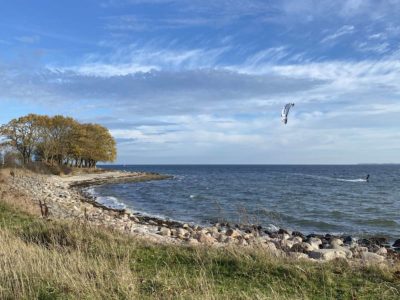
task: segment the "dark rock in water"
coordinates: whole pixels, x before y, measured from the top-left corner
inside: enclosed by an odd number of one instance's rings
[[[290,233],[286,230],[281,228],[280,230],[279,228],[278,234],[288,234]]]
[[[301,237],[304,241],[305,237],[304,234],[300,233],[302,232],[297,231],[293,231],[292,233],[292,237],[293,236]]]
[[[355,241],[351,236],[346,236],[343,240],[344,244],[350,244]]]
[[[396,248],[400,248],[400,239],[397,239],[393,244],[392,246]]]
[[[310,234],[306,236],[307,240],[309,240],[311,238],[318,238],[322,240],[325,238],[323,235],[317,234],[311,233],[313,234]]]
[[[378,236],[376,237],[372,237],[368,239],[374,244],[377,245],[382,245],[386,243],[388,243],[388,239],[385,237]]]
[[[262,226],[260,225],[256,226],[258,225],[254,225],[253,228],[254,230],[258,230],[258,231],[262,230]]]
[[[325,240],[330,241],[333,236],[330,234],[326,234],[324,237]]]
[[[281,236],[277,233],[271,233],[268,235],[272,238],[277,238]]]
[[[264,230],[264,233],[269,236],[273,233],[267,230]]]

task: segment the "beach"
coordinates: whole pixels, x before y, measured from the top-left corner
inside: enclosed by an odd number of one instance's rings
[[[2,170],[4,181],[2,188],[4,195],[11,199],[17,197],[24,200],[28,206],[33,206],[42,217],[51,220],[74,220],[95,226],[109,228],[135,237],[139,237],[155,243],[189,246],[202,246],[219,248],[226,247],[260,248],[276,256],[313,261],[327,261],[339,258],[351,261],[370,263],[390,263],[399,258],[397,252],[387,244],[387,240],[376,238],[357,240],[350,236],[320,235],[312,234],[306,235],[298,231],[294,231],[282,228],[264,228],[259,225],[218,223],[208,226],[200,226],[196,224],[171,221],[164,219],[146,216],[127,209],[111,209],[97,202],[95,198],[85,192],[85,188],[95,185],[103,185],[108,183],[125,182],[133,183],[148,180],[164,180],[169,176],[153,173],[135,172],[108,171],[93,173],[62,176],[35,174],[25,170],[13,170],[15,176],[11,176],[9,170]]]

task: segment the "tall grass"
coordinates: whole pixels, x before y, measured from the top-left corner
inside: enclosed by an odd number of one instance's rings
[[[230,248],[216,249],[198,247],[168,246],[157,245],[105,229],[95,228],[83,223],[43,220],[0,200],[0,299],[399,299],[400,293],[399,265],[378,267],[353,264],[341,260],[330,263],[314,263],[274,257],[262,250]]]

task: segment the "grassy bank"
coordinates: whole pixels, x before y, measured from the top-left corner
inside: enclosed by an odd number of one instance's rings
[[[144,299],[148,298],[173,299],[177,298],[192,299],[295,299],[398,299],[400,295],[400,279],[396,272],[399,266],[391,268],[383,267],[351,266],[345,261],[338,261],[330,263],[316,263],[292,261],[270,257],[263,251],[251,251],[227,249],[188,248],[184,247],[155,245],[104,229],[92,228],[84,224],[49,221],[43,220],[0,200],[0,299]]]

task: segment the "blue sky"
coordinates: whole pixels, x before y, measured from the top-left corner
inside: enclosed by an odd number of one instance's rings
[[[70,115],[83,122],[96,122],[107,126],[118,142],[118,163],[156,164],[161,163],[368,163],[400,162],[400,0],[279,1],[237,0],[123,0],[19,1],[0,2],[0,123],[8,122],[12,118],[29,113]],[[287,101],[296,103],[286,127],[280,121],[280,110]]]

